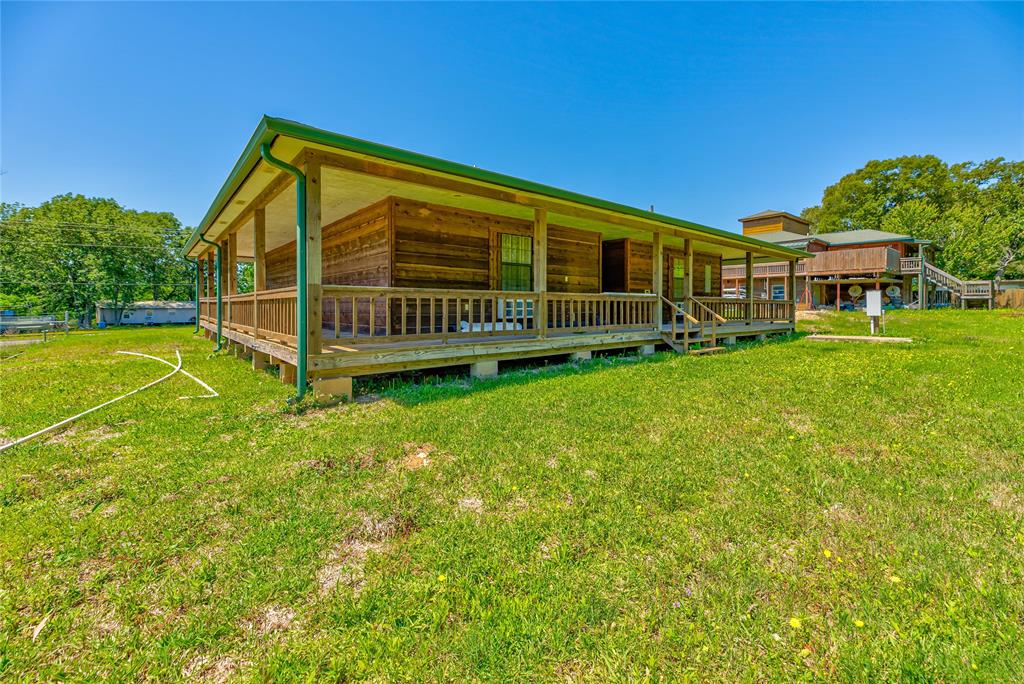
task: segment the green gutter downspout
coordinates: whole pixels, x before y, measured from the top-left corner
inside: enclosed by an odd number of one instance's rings
[[[216,329],[217,345],[214,351],[220,351],[222,347],[222,292],[221,288],[222,274],[222,249],[221,245],[207,240],[201,233],[197,237],[204,243],[212,246],[216,249],[215,270],[215,279],[217,303],[216,302],[217,324]]]
[[[193,263],[195,270],[195,317],[196,315],[194,334],[198,334],[200,329],[199,321],[200,319],[200,296],[201,286],[199,260],[198,258],[190,258],[187,259]]]
[[[307,287],[306,204],[306,179],[304,174],[297,168],[273,156],[271,152],[269,143],[263,142],[260,147],[260,155],[270,165],[292,174],[296,180],[296,287],[297,291],[296,314],[297,345],[296,374],[296,402],[301,401],[305,395],[307,380]]]

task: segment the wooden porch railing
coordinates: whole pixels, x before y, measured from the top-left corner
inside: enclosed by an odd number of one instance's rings
[[[321,288],[323,336],[325,340],[372,342],[435,340],[442,342],[480,338],[519,337],[543,338],[549,335],[657,330],[657,308],[663,304],[655,294],[604,293],[598,294],[408,288],[384,288],[326,285]],[[296,344],[296,287],[224,296],[224,328],[289,346]],[[718,297],[694,297],[685,302],[666,302],[672,307],[683,307],[685,325],[703,326],[748,319],[748,300]],[[789,321],[793,305],[793,301],[755,300],[749,316],[755,321]],[[200,298],[200,319],[211,324],[216,320],[216,298]]]
[[[459,338],[532,335],[536,333],[536,316],[539,309],[539,295],[533,292],[458,290],[440,290],[421,288],[378,288],[328,285],[322,287],[324,331],[332,331],[334,339],[355,339],[385,342],[403,339],[436,339],[445,341],[454,336]]]
[[[920,273],[920,257],[902,257],[900,260],[900,272],[906,275],[907,273],[916,275]]]
[[[548,331],[593,332],[610,332],[616,330],[655,327],[655,314],[658,303],[658,295],[618,293],[588,294],[570,293],[546,293],[542,295],[546,303]]]
[[[374,288],[329,285],[322,288],[324,329],[332,332],[335,339],[385,342],[410,339],[447,341],[453,339],[522,336],[544,337],[548,334],[609,332],[620,330],[654,328],[657,296],[619,293],[592,294],[521,291],[441,290],[422,288]]]
[[[291,287],[257,292],[226,295],[222,297],[223,328],[266,339],[293,346],[296,342],[296,288]],[[200,320],[213,324],[216,320],[216,297],[211,297],[200,298]]]
[[[807,275],[865,274],[874,273],[896,273],[901,267],[901,259],[898,251],[890,247],[881,246],[858,249],[850,249],[815,253],[814,257],[806,262],[805,271]]]
[[[694,299],[727,321],[787,322],[791,320],[794,302],[787,300],[754,299],[750,301],[746,299],[727,297],[695,297]]]
[[[993,281],[964,281],[963,296],[968,297],[991,298],[993,294]]]

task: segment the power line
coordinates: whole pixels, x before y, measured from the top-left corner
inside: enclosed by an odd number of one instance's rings
[[[131,249],[149,251],[168,252],[167,248],[163,246],[137,245],[132,245],[117,243],[106,243],[108,244],[92,243],[58,242],[36,242],[35,245],[44,247],[61,246],[81,247],[92,248],[108,248]]]
[[[183,286],[194,287],[195,282],[168,283],[157,281],[47,281],[30,281],[8,280],[0,280],[0,284],[27,285],[33,286],[90,285],[128,285],[137,286],[148,285]]]
[[[0,220],[0,225],[15,225],[59,229],[101,229],[115,231],[140,231],[148,233],[157,232],[173,233],[175,234],[189,232],[186,227],[175,228],[171,227],[136,225],[122,225],[68,222],[57,221],[51,222],[34,220],[12,219]]]

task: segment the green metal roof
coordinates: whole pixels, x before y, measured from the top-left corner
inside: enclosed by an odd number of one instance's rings
[[[759,234],[759,239],[775,244],[800,243],[804,244],[816,240],[822,242],[827,242],[816,235],[808,235],[796,233],[789,231],[782,230],[768,233],[763,233]]]
[[[859,230],[840,231],[825,233],[819,233],[811,236],[831,245],[844,245],[867,244],[883,242],[903,242],[928,244],[927,241],[915,239],[911,236],[873,229],[857,229]]]
[[[312,127],[288,120],[264,116],[260,122],[211,206],[183,248],[185,255],[197,244],[199,235],[206,232],[218,215],[260,160],[259,148],[262,143],[271,143],[278,135],[443,173],[596,208],[730,240],[762,249],[768,249],[797,257],[809,256],[806,252],[777,245],[727,231],[680,219],[493,172]]]

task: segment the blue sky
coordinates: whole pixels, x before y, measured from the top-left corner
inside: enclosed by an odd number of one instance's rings
[[[870,159],[930,152],[950,161],[1024,157],[1024,5],[942,4],[533,4],[98,4],[27,4],[0,2],[2,24],[0,190],[3,200],[34,204],[62,191],[112,197],[132,208],[173,211],[189,226],[199,221],[263,113],[522,177],[735,231],[737,217],[769,207],[795,212],[819,201],[823,188]]]

